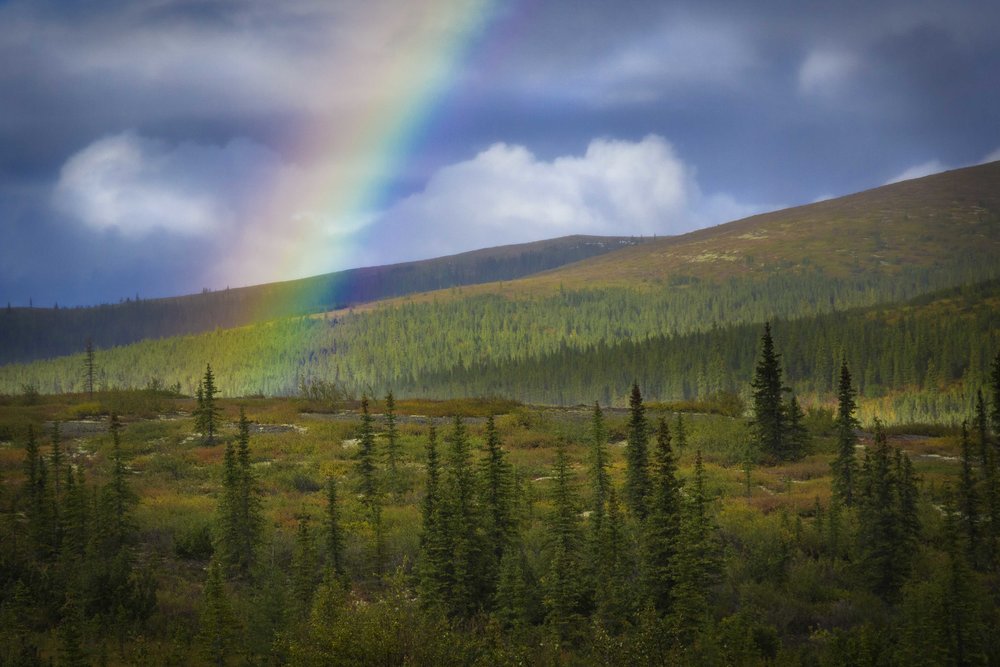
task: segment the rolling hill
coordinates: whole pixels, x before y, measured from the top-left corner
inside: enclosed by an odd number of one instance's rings
[[[993,275],[1000,263],[1000,161],[879,187],[856,194],[772,212],[676,236],[653,239],[644,244],[553,269],[505,284],[502,293],[507,296],[551,294],[556,291],[618,286],[653,290],[702,282],[720,283],[734,279],[764,280],[777,274],[819,275],[832,281],[875,280],[903,281],[928,272],[947,272],[954,275],[953,285]],[[463,296],[499,292],[496,286],[489,284],[462,290]],[[427,300],[449,298],[443,292],[420,295]]]
[[[82,308],[9,308],[0,313],[0,364],[52,357],[82,351],[89,337],[99,349],[154,338],[161,338],[234,327],[272,319],[346,307],[388,297],[490,281],[506,281],[643,242],[632,237],[601,237],[576,235],[543,241],[484,249],[428,260],[349,270],[298,280],[153,300],[128,299],[121,303]]]

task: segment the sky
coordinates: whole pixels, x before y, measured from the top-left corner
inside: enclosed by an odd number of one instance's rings
[[[591,1],[399,0],[182,0],[0,1],[0,302],[50,307],[156,297],[295,278],[348,268],[439,256],[484,247],[575,234],[668,235],[962,166],[1000,159],[1000,2],[907,0],[884,2]]]

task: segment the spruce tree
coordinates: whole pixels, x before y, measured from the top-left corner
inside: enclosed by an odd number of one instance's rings
[[[526,573],[527,566],[523,552],[519,545],[509,543],[501,559],[498,581],[494,603],[496,617],[505,629],[518,632],[530,625],[530,598]]]
[[[677,412],[675,422],[673,434],[673,445],[675,450],[680,453],[687,447],[687,428],[682,413]]]
[[[894,456],[888,443],[881,421],[875,420],[874,445],[866,451],[863,469],[859,508],[859,543],[862,548],[861,570],[865,575],[872,591],[887,601],[894,599],[909,572],[912,553],[906,547],[908,543],[899,502],[899,481],[895,473]]]
[[[25,450],[24,473],[25,477],[24,494],[27,499],[26,516],[30,533],[37,557],[44,559],[49,555],[51,544],[48,485],[45,461],[40,453],[33,426],[29,424]]]
[[[611,489],[611,482],[608,470],[607,433],[599,403],[595,402],[591,421],[590,436],[590,477],[592,492],[589,521],[589,551],[587,563],[588,592],[593,594],[596,602],[599,595],[598,588],[602,585],[605,568],[602,540],[604,536],[604,523],[608,495]]]
[[[808,453],[811,442],[810,436],[804,422],[804,414],[794,394],[789,397],[786,416],[787,430],[785,437],[786,458],[793,460],[800,460]]]
[[[334,477],[329,475],[326,482],[326,507],[325,526],[326,530],[325,553],[326,567],[330,569],[338,579],[343,578],[345,574],[344,561],[344,554],[345,540],[340,521],[340,511],[338,505],[336,483]]]
[[[239,548],[240,556],[239,567],[246,574],[255,563],[257,550],[260,544],[263,525],[260,492],[250,459],[249,448],[249,421],[241,405],[238,426],[237,450],[238,492],[240,537]]]
[[[136,499],[127,482],[127,476],[121,446],[121,424],[117,414],[112,413],[109,428],[113,443],[111,477],[102,494],[102,499],[106,505],[106,525],[109,554],[116,554],[131,541],[132,529],[130,510]]]
[[[965,535],[970,561],[974,563],[980,546],[979,541],[979,503],[977,482],[972,460],[973,456],[971,443],[966,422],[963,422],[961,432],[961,473],[959,493],[959,506],[961,513],[961,522]]]
[[[482,603],[490,600],[492,596],[485,591],[482,566],[483,546],[478,528],[481,520],[476,495],[476,482],[466,428],[460,416],[456,416],[453,423],[453,429],[448,438],[449,449],[441,484],[441,492],[438,529],[442,531],[444,538],[444,552],[450,560],[446,566],[445,583],[443,594],[446,609],[452,616],[469,617],[477,611]]]
[[[670,611],[680,530],[680,492],[676,474],[676,465],[671,447],[671,438],[666,421],[661,418],[658,425],[652,477],[652,492],[647,520],[644,525],[643,554],[643,569],[646,596],[661,615]]]
[[[918,547],[921,533],[921,527],[918,510],[919,491],[917,485],[917,479],[909,456],[897,448],[895,452],[895,477],[897,481],[897,492],[899,511],[900,533],[900,542],[899,549],[901,553],[906,554],[912,553]]]
[[[593,493],[591,508],[590,522],[592,529],[592,534],[596,535],[600,533],[608,495],[611,484],[610,477],[608,472],[607,433],[602,412],[599,403],[595,402],[591,422],[591,477]]]
[[[424,498],[422,504],[422,528],[420,536],[420,550],[417,567],[419,576],[418,590],[420,594],[422,603],[425,607],[441,609],[445,608],[445,597],[447,590],[450,561],[448,550],[448,539],[443,522],[440,470],[436,429],[432,424],[429,430],[426,451],[426,463],[427,471]]]
[[[761,339],[761,350],[752,384],[753,410],[752,433],[758,449],[769,461],[780,461],[787,458],[786,443],[786,413],[782,401],[782,373],[778,355],[775,351],[769,323],[766,323],[764,333]]]
[[[949,565],[943,605],[948,655],[948,664],[961,665],[988,664],[981,650],[984,629],[975,609],[975,576],[970,567],[967,555],[968,544],[963,545],[959,527],[950,498],[946,497],[942,511],[945,519],[943,530]]]
[[[370,512],[377,501],[378,491],[374,427],[372,418],[369,411],[369,404],[367,396],[363,396],[361,402],[361,421],[358,436],[359,445],[357,469],[359,474],[359,490],[363,503]]]
[[[299,519],[297,527],[291,565],[292,591],[295,600],[295,604],[300,616],[304,616],[311,607],[312,596],[317,583],[316,578],[317,572],[315,548],[309,525],[309,517],[303,514]]]
[[[361,404],[362,412],[359,434],[359,448],[357,468],[359,473],[359,488],[362,503],[366,511],[366,518],[373,534],[373,571],[377,576],[381,576],[384,558],[383,550],[384,546],[382,530],[382,506],[381,493],[377,478],[376,449],[373,419],[370,413],[367,396],[363,396]]]
[[[219,533],[218,557],[224,565],[226,570],[231,572],[241,569],[242,558],[241,551],[241,493],[240,475],[235,442],[228,442],[225,450],[223,472],[223,487],[219,510]]]
[[[854,490],[856,485],[857,467],[855,456],[855,449],[857,442],[856,430],[859,424],[855,416],[856,406],[855,398],[856,393],[852,385],[851,376],[845,361],[841,366],[838,390],[838,404],[836,422],[837,444],[837,455],[831,466],[833,470],[833,492],[834,502],[838,502],[846,506],[851,506],[854,501]]]
[[[595,618],[610,634],[616,634],[623,630],[634,615],[636,605],[634,579],[634,565],[629,542],[626,532],[621,506],[613,486],[609,486],[604,519],[598,541],[598,550],[600,569],[596,578],[595,595]]]
[[[225,451],[223,475],[223,489],[219,507],[219,546],[217,559],[227,572],[237,576],[247,575],[256,561],[256,552],[260,542],[263,523],[260,504],[260,494],[252,469],[249,453],[249,422],[244,409],[241,405],[236,444],[228,443]]]
[[[508,543],[513,527],[510,493],[510,471],[504,455],[494,418],[491,414],[487,419],[485,433],[485,455],[482,465],[482,499],[481,504],[484,514],[486,538],[486,550],[489,555],[491,574],[498,572],[500,561]]]
[[[643,521],[647,513],[646,503],[649,490],[648,463],[648,428],[641,394],[637,383],[633,383],[629,401],[629,416],[627,438],[625,451],[626,463],[626,472],[624,492],[626,504],[633,517]]]
[[[673,586],[669,619],[676,639],[682,646],[689,646],[706,628],[710,620],[710,588],[716,579],[719,567],[718,556],[719,546],[714,523],[709,514],[709,500],[705,486],[705,473],[700,449],[696,454],[694,472],[681,519],[679,549],[674,562]]]
[[[202,392],[199,409],[200,424],[206,445],[214,445],[218,426],[220,411],[216,403],[216,395],[218,391],[215,384],[215,380],[211,365],[207,364],[201,386]]]
[[[385,448],[386,468],[389,489],[396,494],[401,491],[400,465],[400,445],[396,420],[394,395],[390,390],[385,398],[386,442]]]
[[[69,592],[62,608],[62,620],[59,627],[59,665],[69,667],[85,667],[90,664],[82,645],[83,641],[82,633],[84,622],[84,612],[82,604],[76,592]]]
[[[226,664],[236,637],[235,627],[236,621],[223,580],[222,567],[218,561],[213,560],[210,565],[206,582],[203,591],[199,627],[199,636],[201,651],[208,663],[221,667]]]
[[[63,534],[61,543],[60,556],[65,570],[76,569],[84,556],[88,541],[87,520],[87,504],[86,491],[82,470],[75,476],[72,466],[67,466],[65,473],[64,496],[62,516],[63,526]]]
[[[560,442],[557,447],[554,471],[553,512],[549,521],[550,536],[548,573],[545,579],[545,591],[546,623],[560,641],[570,639],[579,620],[578,608],[581,592],[579,588],[581,571],[579,558],[580,544],[576,502],[564,443]]]

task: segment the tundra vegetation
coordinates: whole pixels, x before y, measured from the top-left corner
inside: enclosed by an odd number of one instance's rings
[[[799,401],[783,370],[782,340],[768,327],[760,338],[754,372],[746,377],[747,406],[719,410],[715,399],[671,404],[645,401],[640,382],[631,385],[628,408],[601,404],[546,408],[504,399],[414,400],[396,395],[264,398],[216,394],[225,379],[206,367],[199,399],[156,388],[5,398],[0,405],[0,517],[4,539],[0,545],[0,637],[4,664],[749,664],[995,664],[1000,658],[1000,604],[1000,481],[997,476],[1000,403],[1000,355],[994,357],[968,418],[958,425],[892,426],[858,415],[857,390],[847,354],[836,369],[837,389],[826,402]]]

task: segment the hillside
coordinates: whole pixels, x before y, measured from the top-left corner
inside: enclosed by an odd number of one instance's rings
[[[508,297],[532,296],[566,290],[619,286],[654,290],[703,282],[719,283],[735,279],[762,280],[779,273],[785,275],[820,276],[831,281],[903,282],[909,280],[925,281],[933,289],[943,286],[940,272],[950,273],[952,285],[995,275],[1000,257],[1000,161],[888,185],[851,195],[759,215],[678,236],[654,239],[645,244],[568,265],[503,285],[501,293]],[[495,285],[464,289],[463,296],[499,292]],[[420,295],[427,300],[450,298],[446,293]]]
[[[152,338],[161,338],[241,326],[260,321],[345,307],[394,296],[484,282],[510,280],[642,242],[631,237],[598,237],[577,235],[531,243],[502,246],[421,261],[348,270],[304,279],[164,299],[136,300],[85,308],[9,308],[0,314],[0,364],[52,357],[83,351],[86,339],[91,337],[96,347],[105,348]]]
[[[336,320],[294,318],[193,336],[143,342],[97,353],[99,385],[109,387],[173,386],[191,395],[207,362],[212,364],[224,396],[298,394],[304,386],[333,386],[350,395],[394,393],[402,397],[503,396],[524,401],[570,405],[600,400],[605,405],[623,405],[632,381],[639,380],[651,400],[688,400],[725,392],[745,392],[753,370],[762,325],[749,315],[746,322],[706,328],[691,326],[673,333],[661,333],[663,322],[652,315],[671,312],[633,292],[608,290],[529,302],[511,302],[497,297],[476,297],[464,301],[385,308]],[[866,404],[879,406],[883,418],[892,421],[952,420],[966,413],[993,357],[1000,351],[1000,280],[929,294],[895,306],[878,305],[775,322],[774,328],[790,385],[801,395],[823,402],[831,400],[840,359],[847,359]],[[83,390],[82,355],[0,368],[0,393],[17,393],[30,385],[47,394]]]

